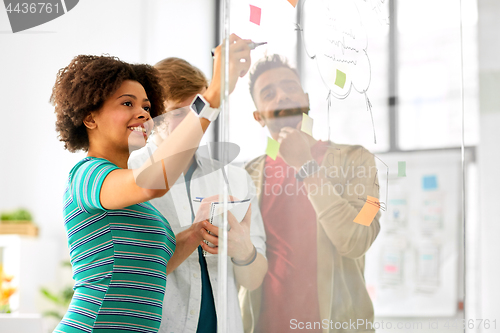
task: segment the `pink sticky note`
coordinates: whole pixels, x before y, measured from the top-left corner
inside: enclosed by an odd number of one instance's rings
[[[398,271],[398,267],[393,265],[386,265],[385,268],[384,268],[386,272],[394,273]]]
[[[261,8],[251,5],[250,6],[250,22],[260,25],[261,17]]]

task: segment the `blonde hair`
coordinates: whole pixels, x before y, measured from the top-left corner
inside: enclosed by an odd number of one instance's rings
[[[208,82],[201,70],[182,59],[174,57],[170,57],[162,60],[153,66],[159,71],[165,91],[166,100],[177,102],[182,101],[198,93],[204,88],[208,88]]]

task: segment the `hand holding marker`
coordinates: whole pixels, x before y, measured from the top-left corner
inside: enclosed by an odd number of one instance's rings
[[[267,42],[262,42],[258,43],[252,42],[248,44],[248,45],[250,49],[250,50],[254,50],[256,47],[267,44]]]
[[[248,45],[250,49],[250,50],[254,50],[256,47],[267,44],[267,42],[259,42],[261,43],[250,42]],[[212,57],[214,57],[215,48],[211,50]]]

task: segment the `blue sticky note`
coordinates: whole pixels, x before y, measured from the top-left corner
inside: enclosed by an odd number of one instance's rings
[[[423,190],[428,191],[432,190],[436,190],[438,187],[437,180],[437,176],[435,175],[431,175],[427,176],[424,176],[422,179],[422,186]]]

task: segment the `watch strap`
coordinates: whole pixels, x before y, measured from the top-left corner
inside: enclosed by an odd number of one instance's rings
[[[297,172],[295,176],[298,181],[302,181],[306,178],[312,175],[320,170],[320,165],[313,159],[303,164],[299,171]]]
[[[217,117],[220,112],[220,109],[211,108],[209,103],[201,94],[197,94],[190,106],[192,111],[196,113],[200,118],[205,118],[209,120],[210,121],[214,121]]]

